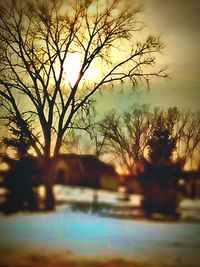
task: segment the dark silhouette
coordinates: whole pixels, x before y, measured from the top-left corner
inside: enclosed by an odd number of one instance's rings
[[[3,185],[5,186],[8,192],[7,193],[6,199],[1,208],[4,213],[8,214],[22,210],[27,210],[34,211],[38,210],[37,195],[33,188],[38,184],[37,178],[38,174],[38,168],[36,159],[32,157],[25,157],[20,160],[15,162],[5,177]]]
[[[10,134],[9,137],[5,137],[3,138],[3,142],[6,147],[11,147],[12,149],[13,147],[16,152],[16,158],[21,159],[28,156],[28,151],[33,145],[34,140],[31,140],[28,133],[34,129],[29,129],[29,119],[25,118],[20,118],[22,117],[12,114],[7,118],[8,121],[7,126],[9,130]]]
[[[64,185],[90,187],[88,188],[98,189],[102,187],[102,176],[104,175],[106,179],[110,179],[114,180],[117,190],[117,174],[112,166],[104,163],[94,156],[89,155],[61,154],[56,157],[52,157],[48,162],[48,164],[41,159],[28,156],[19,160],[11,161],[12,163],[10,169],[4,179],[3,185],[8,191],[6,197],[6,201],[2,204],[1,209],[4,213],[8,214],[23,210],[34,211],[38,210],[39,206],[37,192],[37,186],[41,184],[46,185],[45,177],[50,174],[52,178],[50,186],[52,186],[59,183]],[[6,158],[8,162],[7,156]]]
[[[155,129],[152,138],[148,141],[149,149],[149,159],[144,161],[144,169],[142,175],[140,176],[140,180],[143,190],[144,196],[143,207],[148,217],[151,217],[153,213],[159,213],[167,215],[176,216],[177,199],[178,179],[180,178],[181,168],[181,162],[173,162],[173,158],[172,158],[176,143],[174,138],[172,137],[172,133],[169,128],[165,117],[159,117],[157,123],[157,125]]]

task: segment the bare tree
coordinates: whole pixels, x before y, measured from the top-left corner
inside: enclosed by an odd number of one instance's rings
[[[130,174],[133,174],[137,172],[140,166],[142,158],[145,156],[145,151],[147,146],[147,142],[151,135],[154,126],[154,122],[158,111],[156,110],[152,113],[149,109],[147,105],[137,106],[131,109],[130,111],[124,112],[122,116],[118,116],[114,113],[107,115],[100,125],[102,134],[105,136],[105,144],[107,147],[107,151],[112,154],[122,168]]]
[[[147,150],[148,142],[151,138],[156,127],[159,121],[163,128],[164,128],[171,133],[171,138],[176,145],[172,154],[174,161],[181,162],[181,165],[191,169],[198,168],[200,156],[199,152],[200,140],[199,138],[200,134],[200,117],[198,112],[194,113],[184,111],[180,111],[175,107],[164,110],[156,107],[153,111],[145,105],[134,107],[121,115],[117,115],[115,111],[107,115],[99,124],[101,135],[105,138],[104,143],[104,147],[107,154],[112,154],[114,160],[121,166],[123,170],[131,174],[137,173],[141,166],[143,158],[148,158],[148,152]]]
[[[69,133],[66,140],[64,138],[63,143],[63,148],[71,153],[80,154],[91,154],[99,158],[105,154],[103,153],[106,153],[105,149],[105,143],[106,139],[104,134],[103,136],[101,130],[101,126],[99,123],[99,119],[97,119],[97,113],[95,110],[95,102],[92,104],[90,104],[90,108],[87,113],[87,116],[85,116],[85,112],[81,114],[77,120],[74,124],[71,131]]]
[[[25,133],[28,137],[36,154],[46,160],[52,155],[56,156],[59,152],[68,129],[72,128],[77,114],[83,108],[88,105],[91,97],[96,91],[106,86],[127,80],[131,81],[134,86],[140,81],[144,80],[149,81],[150,77],[155,76],[167,77],[164,69],[151,68],[155,65],[155,57],[162,48],[162,44],[158,37],[148,36],[144,41],[138,42],[134,37],[135,32],[143,30],[138,18],[141,8],[133,6],[129,6],[118,0],[106,1],[102,4],[101,0],[53,1],[14,1],[8,0],[0,4],[0,89],[1,103],[5,110],[4,117],[14,114],[17,118],[23,122],[27,116],[31,119]],[[71,80],[70,66],[73,56],[80,58],[76,77]],[[87,79],[88,71],[96,66],[100,72],[93,81]],[[70,64],[67,72],[65,64]],[[48,185],[49,195],[52,189]],[[47,206],[53,207],[53,202]],[[32,125],[36,126],[31,131]]]
[[[187,168],[192,169],[198,169],[198,167],[200,160],[200,113],[198,112],[185,112],[187,113],[182,113],[181,119],[182,123],[184,126],[180,134],[179,139],[179,145],[177,148],[177,154],[185,161],[185,165],[187,165]]]
[[[200,112],[183,111],[179,111],[175,106],[174,108],[169,108],[166,112],[162,112],[162,118],[164,119],[166,128],[172,133],[172,137],[176,144],[176,148],[173,154],[174,159],[178,161],[182,160],[182,164],[186,167],[190,169],[194,169],[198,167],[200,156]]]

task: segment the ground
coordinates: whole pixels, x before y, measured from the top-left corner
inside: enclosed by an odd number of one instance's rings
[[[0,215],[0,267],[12,267],[37,267],[41,266],[48,267],[60,267],[64,266],[69,267],[133,267],[172,267],[176,266],[191,267],[195,267],[200,266],[200,255],[199,251],[200,243],[200,224],[196,222],[183,220],[175,221],[152,221],[141,218],[127,219],[109,217],[104,214],[94,213],[89,209],[86,213],[76,210],[72,210],[69,204],[64,203],[58,206],[54,212],[44,213],[28,213],[22,212],[14,215],[6,216]],[[114,195],[106,196],[106,193],[101,192],[99,199],[103,196],[108,200],[110,196],[114,203]],[[69,196],[74,197],[78,192],[78,188],[73,193],[68,187]],[[191,209],[191,202],[187,201],[181,205]],[[86,195],[86,191],[82,189],[82,201]],[[92,196],[91,190],[87,195]],[[134,200],[135,205],[138,203]]]

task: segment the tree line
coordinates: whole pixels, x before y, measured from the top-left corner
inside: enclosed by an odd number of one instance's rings
[[[180,111],[176,107],[163,110],[159,108],[150,109],[148,105],[135,105],[129,110],[120,115],[115,112],[108,113],[104,118],[95,123],[95,114],[90,114],[84,122],[81,120],[76,126],[81,129],[84,123],[86,132],[80,131],[82,135],[77,135],[74,129],[68,137],[68,142],[64,151],[82,154],[93,154],[98,158],[109,156],[110,160],[114,159],[116,165],[121,166],[122,171],[132,176],[137,176],[139,182],[143,191],[144,196],[143,207],[148,217],[154,212],[158,212],[176,216],[176,212],[178,191],[178,181],[185,167],[193,169],[199,170],[200,132],[200,112]],[[12,127],[9,128],[10,132],[9,137],[2,138],[5,146],[14,148],[17,154],[18,161],[10,159],[9,156],[3,156],[5,160],[13,167],[5,178],[4,184],[10,192],[8,199],[5,204],[5,212],[10,212],[19,209],[24,206],[24,200],[29,203],[31,210],[38,210],[38,204],[36,196],[34,192],[34,188],[38,183],[37,178],[34,182],[33,176],[39,177],[43,180],[39,181],[44,183],[45,171],[41,166],[41,162],[36,158],[30,157],[29,150],[31,144],[27,138],[23,133],[22,125],[18,125],[17,121],[12,121]],[[56,158],[52,158],[49,164],[52,164]],[[53,182],[51,179],[49,186],[53,187]],[[88,134],[89,138],[86,142],[86,133]],[[94,182],[97,177],[93,177]]]
[[[200,113],[198,112],[179,110],[175,107],[169,108],[165,110],[157,107],[152,108],[148,105],[141,105],[135,104],[134,106],[125,111],[121,114],[119,114],[114,110],[105,115],[102,119],[97,122],[96,123],[92,114],[89,120],[88,118],[87,127],[87,131],[90,137],[87,142],[89,142],[89,146],[84,146],[82,143],[81,135],[72,135],[72,140],[67,147],[73,146],[72,152],[92,153],[99,157],[104,158],[107,154],[111,161],[115,162],[123,171],[130,175],[135,175],[142,168],[143,160],[150,158],[150,146],[154,145],[149,141],[152,139],[155,133],[156,129],[164,133],[169,135],[170,141],[163,149],[167,152],[173,144],[173,150],[170,156],[175,161],[181,162],[183,168],[194,170],[199,170],[200,166]]]

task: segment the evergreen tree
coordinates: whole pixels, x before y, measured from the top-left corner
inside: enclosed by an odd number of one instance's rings
[[[33,144],[33,140],[30,140],[28,136],[27,131],[30,131],[29,126],[29,120],[27,119],[22,120],[16,116],[12,116],[12,114],[9,118],[8,125],[7,124],[9,131],[9,137],[5,137],[3,138],[3,142],[6,147],[11,147],[16,151],[16,155],[18,159],[21,159],[28,156],[28,152],[31,147]]]
[[[161,116],[160,115],[157,121],[157,125],[155,126],[155,130],[153,131],[153,135],[149,141],[148,140],[149,152],[149,159],[152,164],[161,165],[172,164],[173,158],[172,160],[174,149],[175,151],[176,146],[176,142],[172,135],[172,128],[171,130],[166,120],[166,119]]]
[[[3,142],[6,147],[12,147],[16,152],[17,161],[16,159],[12,159],[6,155],[2,158],[7,159],[7,163],[10,159],[10,168],[7,174],[4,179],[4,186],[6,187],[7,191],[5,202],[3,202],[0,208],[5,214],[9,214],[20,210],[27,209],[33,211],[37,210],[38,208],[37,194],[35,190],[37,183],[34,179],[35,175],[37,178],[39,170],[37,164],[37,159],[33,157],[29,156],[28,152],[32,144],[27,134],[27,130],[29,130],[29,120],[25,119],[21,120],[20,117],[10,115],[8,124],[9,128],[9,137],[4,137]]]
[[[169,125],[167,116],[165,114],[161,114],[158,119],[152,136],[148,142],[148,159],[144,161],[144,170],[140,178],[144,194],[143,206],[147,216],[152,216],[153,213],[159,213],[167,215],[176,215],[178,181],[179,175],[181,168],[181,162],[173,160],[173,153],[176,148],[176,140],[173,136],[173,125]]]

